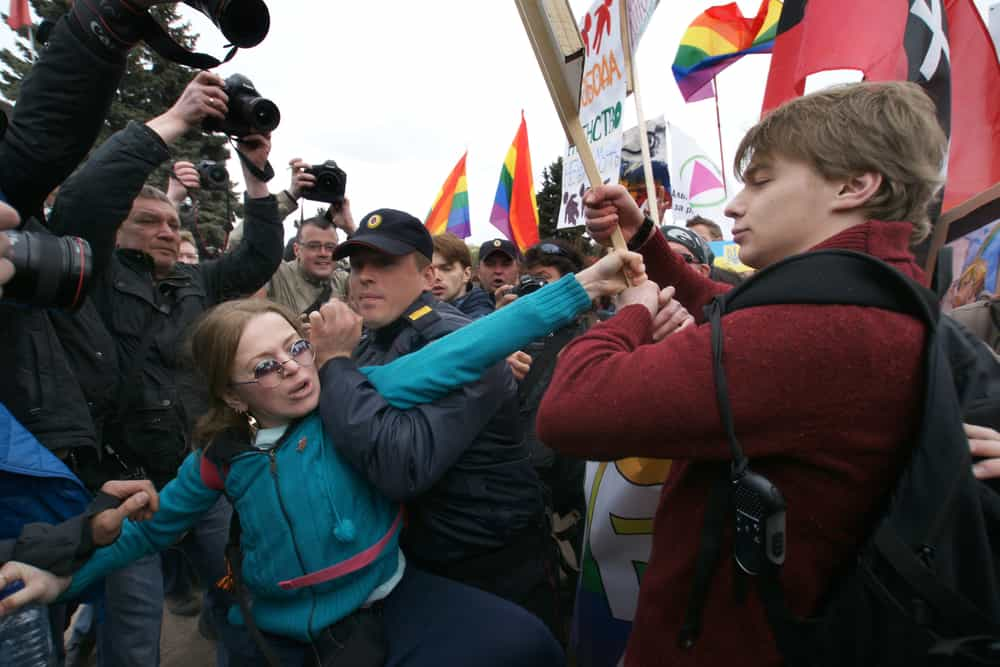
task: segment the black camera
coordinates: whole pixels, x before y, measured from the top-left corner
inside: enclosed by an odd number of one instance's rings
[[[216,191],[224,191],[228,190],[230,186],[229,175],[224,163],[208,160],[203,160],[196,166],[199,176],[201,188],[205,190]]]
[[[231,136],[242,137],[253,134],[261,134],[273,131],[280,124],[280,113],[278,107],[271,101],[262,97],[248,78],[240,74],[233,74],[225,80],[225,91],[228,98],[228,113],[223,120],[207,116],[203,122],[204,130],[210,132],[221,132]]]
[[[185,3],[209,17],[219,28],[232,45],[243,48],[249,48],[257,45],[265,38],[269,30],[269,12],[263,0],[186,0]]]
[[[311,188],[302,190],[301,196],[307,200],[325,202],[337,205],[342,203],[345,196],[347,176],[345,172],[339,168],[336,162],[332,160],[328,160],[321,164],[311,166],[305,169],[305,173],[312,174],[316,179],[316,184]]]
[[[86,295],[92,269],[91,247],[83,238],[68,236],[60,237],[45,233],[18,231],[5,231],[11,245],[8,256],[15,268],[15,275],[3,288],[2,298],[28,305],[74,309],[78,308]]]
[[[533,293],[548,284],[545,279],[539,278],[527,274],[521,276],[518,284],[514,289],[512,293],[520,297]]]

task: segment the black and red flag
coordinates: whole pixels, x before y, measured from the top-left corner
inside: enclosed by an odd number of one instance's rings
[[[948,174],[943,203],[945,211],[1000,181],[1000,64],[987,31],[972,0],[880,0],[874,3],[857,0],[785,0],[776,38],[763,108],[764,112],[803,92],[807,75],[830,69],[862,70],[867,80],[911,80],[922,86],[937,104],[939,119],[950,139]]]

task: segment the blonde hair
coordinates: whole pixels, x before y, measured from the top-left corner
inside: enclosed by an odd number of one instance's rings
[[[909,222],[914,226],[910,241],[915,244],[926,238],[931,230],[927,209],[943,183],[942,171],[947,150],[947,139],[938,121],[934,103],[918,85],[907,82],[864,82],[832,87],[788,102],[768,114],[744,136],[735,155],[734,171],[741,180],[756,156],[796,159],[807,163],[828,180],[846,178],[865,172],[879,173],[882,177],[881,187],[864,205],[865,214],[874,219]]]
[[[263,299],[242,299],[226,302],[208,311],[197,323],[189,339],[190,354],[194,365],[202,375],[208,390],[209,398],[208,409],[195,426],[194,439],[196,447],[206,448],[219,433],[230,428],[249,434],[246,417],[236,412],[225,403],[224,396],[230,390],[231,374],[241,338],[248,323],[257,316],[268,313],[275,313],[283,317],[304,339],[307,335],[297,317],[285,306]]]
[[[186,242],[197,248],[197,244],[193,235],[191,231],[185,229],[179,232],[180,242]]]

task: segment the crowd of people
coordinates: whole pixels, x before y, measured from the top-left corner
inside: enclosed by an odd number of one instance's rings
[[[199,632],[216,642],[217,665],[631,665],[824,664],[831,624],[809,624],[809,641],[789,639],[792,619],[874,614],[872,625],[926,629],[966,651],[965,636],[993,637],[981,654],[1000,658],[1000,599],[989,585],[969,593],[962,626],[943,632],[941,595],[908,599],[923,615],[856,598],[844,604],[872,537],[919,457],[931,386],[962,466],[953,485],[975,489],[988,523],[1000,467],[1000,345],[944,316],[922,320],[901,306],[836,294],[837,272],[789,284],[789,262],[848,255],[872,257],[907,286],[925,280],[910,248],[927,237],[947,146],[930,99],[914,83],[861,83],[824,90],[784,104],[747,132],[734,162],[744,188],[727,206],[741,260],[759,274],[739,277],[716,269],[710,243],[723,237],[718,223],[702,218],[657,228],[621,185],[597,185],[583,197],[587,232],[598,248],[619,228],[629,247],[603,253],[559,239],[545,239],[523,251],[506,238],[488,240],[474,257],[465,241],[447,233],[432,237],[416,216],[385,207],[355,218],[348,197],[298,224],[286,248],[283,222],[317,183],[306,162],[292,159],[289,189],[270,193],[268,157],[279,132],[252,131],[236,137],[246,186],[243,220],[220,257],[204,257],[182,206],[202,185],[191,157],[170,154],[178,138],[230,115],[226,82],[208,70],[196,73],[177,101],[156,118],[130,124],[90,152],[140,32],[133,23],[157,0],[74,2],[24,82],[0,150],[0,229],[86,240],[91,250],[91,275],[70,309],[13,298],[0,301],[0,589],[19,579],[25,588],[0,600],[0,618],[34,601],[48,604],[53,635],[61,638],[76,608],[70,662],[86,659],[88,636],[102,667],[157,666],[163,611],[199,616]],[[861,664],[894,664],[895,643],[874,634],[833,636]],[[0,287],[25,276],[9,257],[13,237],[0,232]],[[917,570],[950,586],[960,565],[936,568],[927,542]],[[949,376],[939,383],[926,360],[947,343]],[[40,287],[58,279],[56,263],[30,267]],[[767,288],[786,297],[735,305]],[[168,183],[152,183],[154,169],[172,161]],[[986,557],[984,579],[1000,579],[998,560]],[[50,212],[42,201],[58,186]]]

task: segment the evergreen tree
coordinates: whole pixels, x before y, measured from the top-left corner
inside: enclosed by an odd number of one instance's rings
[[[566,240],[575,244],[581,251],[585,251],[588,244],[585,235],[585,227],[581,226],[561,230],[557,230],[557,223],[560,210],[562,194],[562,172],[563,162],[562,157],[558,157],[555,161],[543,170],[543,177],[542,188],[536,195],[539,217],[539,238],[557,238]]]
[[[195,74],[192,70],[164,59],[142,43],[130,52],[125,73],[98,140],[98,145],[132,120],[144,122],[162,113],[174,103]],[[198,233],[205,245],[221,248],[230,225],[244,213],[232,190],[232,182],[228,191],[200,191],[192,195],[198,202]],[[26,34],[20,34],[14,50],[6,49],[0,51],[0,93],[10,101],[16,100],[22,78],[27,74],[36,55]],[[226,137],[218,134],[206,134],[197,127],[171,145],[173,160],[188,160],[196,164],[202,160],[225,161],[230,156]],[[173,5],[153,7],[150,11],[177,43],[188,49],[195,49],[198,35],[192,32],[190,24],[183,21]],[[70,2],[66,0],[30,0],[35,13],[45,21],[56,21],[69,10]],[[149,180],[150,184],[166,191],[172,161],[158,167]],[[40,27],[37,23],[32,29],[37,36]]]
[[[536,196],[539,218],[539,234],[541,238],[549,238],[555,236],[558,217],[561,203],[562,157],[558,157],[555,161],[543,170],[543,179],[541,189]]]

